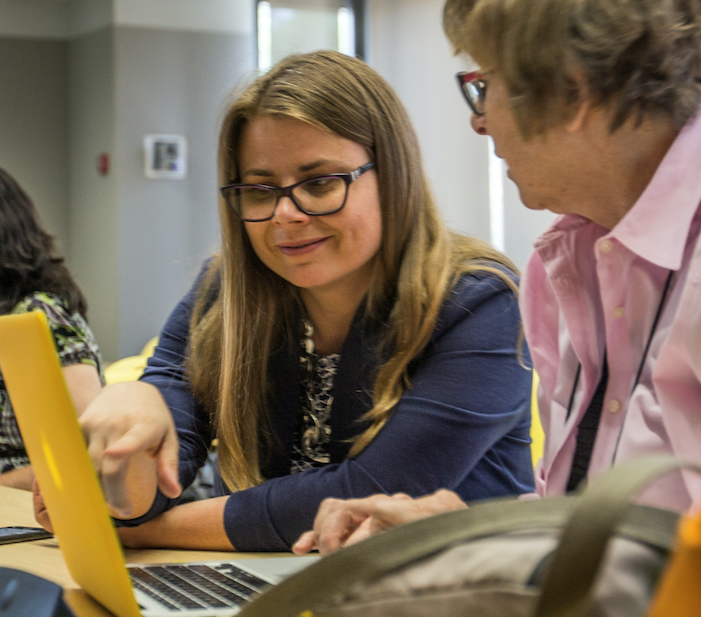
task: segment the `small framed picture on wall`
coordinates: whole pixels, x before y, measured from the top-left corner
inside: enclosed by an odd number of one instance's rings
[[[186,177],[187,171],[187,141],[185,135],[159,134],[148,134],[144,138],[145,177],[152,179],[181,179]]]

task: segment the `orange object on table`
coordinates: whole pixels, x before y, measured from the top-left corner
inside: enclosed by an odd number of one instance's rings
[[[695,515],[681,517],[677,535],[677,544],[669,562],[653,599],[648,617],[697,617],[701,612],[701,511]]]

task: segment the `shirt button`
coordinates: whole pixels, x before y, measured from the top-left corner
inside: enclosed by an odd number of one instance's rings
[[[619,307],[614,310],[614,318],[619,319],[625,316],[625,308],[623,307]]]
[[[610,240],[606,239],[607,240],[602,240],[599,246],[600,250],[604,253],[608,253],[612,250],[613,246],[613,244]]]
[[[613,399],[608,402],[607,408],[611,413],[615,413],[619,411],[621,406],[619,401],[615,399]]]

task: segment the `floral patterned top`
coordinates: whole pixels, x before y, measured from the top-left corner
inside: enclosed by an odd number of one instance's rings
[[[19,314],[39,310],[45,313],[56,345],[60,361],[62,366],[85,363],[96,367],[103,382],[101,360],[98,347],[91,331],[83,317],[79,313],[69,314],[64,301],[59,297],[50,293],[36,292],[21,300],[10,314]],[[1,373],[0,374],[0,474],[19,467],[26,466],[29,462]]]
[[[307,320],[303,320],[304,334],[301,343],[300,363],[301,379],[298,425],[294,442],[290,472],[294,474],[315,467],[330,463],[329,445],[331,440],[330,416],[333,402],[331,392],[341,354],[320,355],[315,351],[312,339],[313,327]]]

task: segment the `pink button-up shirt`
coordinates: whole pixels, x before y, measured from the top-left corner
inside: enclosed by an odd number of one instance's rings
[[[576,214],[560,216],[538,240],[521,282],[521,305],[524,327],[536,371],[540,377],[539,408],[546,437],[545,451],[536,473],[536,491],[542,495],[557,495],[565,492],[575,450],[577,427],[599,382],[605,349],[608,357],[609,379],[588,475],[591,480],[617,462],[647,454],[668,453],[701,463],[701,176],[701,113],[679,133],[639,200],[614,229],[610,231]],[[648,503],[681,510],[701,503],[701,479],[690,472],[670,474],[650,487],[641,498]],[[670,270],[674,273],[647,356],[643,357]],[[642,373],[636,386],[635,379],[642,363]],[[575,378],[581,363],[580,379]]]

